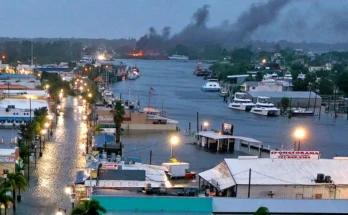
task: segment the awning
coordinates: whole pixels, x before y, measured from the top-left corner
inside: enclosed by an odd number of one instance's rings
[[[225,162],[225,161],[215,167],[209,170],[199,173],[200,178],[201,177],[215,187],[221,190],[223,190],[233,186],[236,184]]]
[[[84,171],[78,171],[76,175],[75,182],[75,184],[84,184]]]

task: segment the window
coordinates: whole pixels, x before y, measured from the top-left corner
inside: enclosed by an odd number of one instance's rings
[[[252,87],[253,91],[255,88],[256,87]]]
[[[315,194],[315,199],[322,199],[322,194]]]

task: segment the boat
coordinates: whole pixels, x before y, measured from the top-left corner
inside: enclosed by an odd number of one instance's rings
[[[284,76],[284,80],[289,80],[290,82],[293,78],[292,79],[292,74],[290,72],[286,72]]]
[[[182,61],[188,61],[189,59],[189,57],[184,55],[178,55],[177,54],[167,57],[171,60]]]
[[[275,107],[274,108],[274,104],[269,102],[269,97],[263,97],[261,96],[257,98],[256,106],[252,107],[250,111],[251,113],[258,114],[266,116],[279,116],[280,114],[280,109],[279,109]]]
[[[219,94],[221,97],[228,96],[229,93],[227,88],[222,88],[219,93]]]
[[[292,108],[291,111],[291,115],[294,116],[310,116],[314,115],[314,111],[305,109],[306,108]]]
[[[200,62],[199,61],[194,71],[193,72],[194,75],[199,76],[207,76],[211,73],[206,69],[204,68],[202,63]]]
[[[127,79],[130,80],[135,80],[140,76],[138,76],[134,73],[130,73],[127,75]]]
[[[219,84],[217,79],[208,79],[206,84],[204,84],[201,88],[202,91],[207,92],[219,92],[221,88],[220,84]]]
[[[228,108],[240,110],[249,111],[255,106],[255,104],[251,102],[251,100],[247,98],[247,97],[245,93],[240,93],[238,92],[234,94],[234,97],[232,101],[228,106]]]

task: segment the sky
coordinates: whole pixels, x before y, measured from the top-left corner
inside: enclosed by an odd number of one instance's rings
[[[149,27],[153,26],[160,30],[165,26],[170,26],[173,32],[178,32],[190,22],[193,12],[205,4],[211,5],[210,11],[211,15],[207,26],[214,26],[220,24],[222,20],[228,19],[233,21],[254,2],[264,2],[264,0],[1,0],[0,25],[0,37],[31,37],[94,38],[105,38],[109,39],[133,37],[138,38],[146,33]]]
[[[229,23],[234,23],[240,15],[247,11],[251,5],[259,5],[269,0],[0,0],[0,37],[19,37],[34,38],[38,37],[59,38],[104,38],[108,39],[129,38],[129,37],[138,39],[148,32],[149,27],[153,26],[159,31],[165,26],[170,26],[172,34],[178,33],[191,22],[193,13],[199,8],[206,4],[210,6],[210,15],[207,25],[209,27],[219,26],[223,20],[229,20]],[[295,42],[307,41],[312,42],[327,42],[348,41],[348,4],[348,0],[275,0],[279,1],[287,1],[285,5],[272,21],[259,27],[251,32],[251,39],[258,40],[277,41],[282,39]],[[269,7],[267,12],[262,14],[269,14],[273,12]]]

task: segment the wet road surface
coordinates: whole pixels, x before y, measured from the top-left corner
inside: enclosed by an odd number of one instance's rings
[[[65,186],[73,183],[75,179],[76,171],[83,169],[85,166],[85,161],[82,155],[83,150],[78,145],[85,140],[86,126],[82,121],[83,113],[79,110],[83,110],[77,104],[76,98],[68,97],[62,101],[62,114],[58,118],[57,128],[53,131],[53,141],[47,142],[42,157],[38,159],[36,169],[31,162],[31,172],[30,176],[29,187],[26,192],[22,193],[22,202],[18,204],[16,215],[53,215],[60,208],[71,210],[71,204],[69,198],[64,191]],[[12,214],[12,209],[9,209],[10,214]]]

